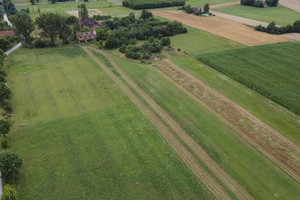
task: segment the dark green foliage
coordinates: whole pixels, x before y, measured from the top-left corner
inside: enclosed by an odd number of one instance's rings
[[[6,84],[1,82],[0,85],[0,101],[3,105],[3,101],[4,102],[10,98],[11,93],[10,89],[6,86]]]
[[[128,45],[132,40],[130,39],[144,40],[151,37],[156,38],[168,36],[172,36],[178,34],[187,32],[187,29],[180,23],[175,21],[171,22],[163,21],[158,20],[152,17],[144,19],[142,18],[136,19],[133,14],[129,14],[129,16],[121,18],[115,18],[112,20],[106,20],[104,23],[106,28],[101,28],[97,31],[102,35],[97,38],[98,41],[106,39],[104,44],[104,48],[109,49],[117,48],[123,45],[121,44]]]
[[[1,200],[19,200],[19,198],[16,190],[10,185],[5,185],[3,191],[3,193],[1,197]]]
[[[300,114],[300,66],[300,58],[299,54],[300,50],[300,43],[294,42],[296,43],[283,43],[253,47],[208,54],[199,55],[199,60],[207,64],[217,70],[225,74],[255,91],[267,97],[281,105],[298,114]]]
[[[22,160],[16,155],[12,153],[5,152],[1,152],[3,153],[0,153],[0,169],[3,180],[4,178],[5,183],[13,183],[17,178],[18,172],[22,165]]]
[[[3,16],[0,16],[1,17],[2,17],[0,20],[0,31],[11,30],[12,30],[12,27],[8,25],[6,21],[2,20],[3,18]]]
[[[206,13],[204,14],[209,13],[209,4],[207,2],[204,7],[203,12]]]
[[[190,6],[192,5],[186,5],[188,6],[184,6],[180,8],[179,9],[179,10],[183,10],[187,13],[189,14],[194,13],[194,11],[192,7]]]
[[[10,125],[8,121],[6,120],[2,120],[1,118],[0,123],[0,135],[3,135],[3,137],[6,133],[7,135],[10,129]]]
[[[71,16],[67,17],[65,23],[66,21],[67,26],[68,25],[76,24],[78,22],[78,18],[74,16]]]
[[[171,43],[170,38],[165,37],[161,39],[163,47],[164,46],[169,46]]]
[[[295,21],[293,25],[288,25],[284,27],[277,27],[274,21],[267,26],[268,27],[264,27],[261,25],[257,26],[255,29],[258,31],[267,32],[267,33],[276,34],[295,33],[300,33],[300,20],[296,21]]]
[[[7,14],[12,15],[16,14],[17,11],[15,5],[9,0],[3,0],[2,5],[2,7]]]
[[[184,0],[147,0],[124,0],[122,4],[123,4],[124,7],[128,7],[134,9],[143,9],[156,8],[167,7],[178,6],[182,6],[186,3],[185,2]]]
[[[241,5],[250,6],[258,7],[263,8],[264,6],[264,4],[262,0],[241,0]],[[265,2],[269,7],[273,7],[278,5],[278,0],[265,0]]]
[[[30,35],[35,28],[33,22],[31,18],[28,14],[24,13],[18,13],[11,18],[11,23],[14,25],[16,33],[24,37],[25,38],[25,42],[28,43],[30,40]]]
[[[80,10],[81,18],[84,19],[88,18],[89,16],[88,15],[88,11],[85,4],[82,4],[79,6]]]
[[[95,15],[94,14],[93,19],[98,20],[106,20],[111,18],[111,16],[109,15],[102,15],[104,16],[99,15]]]
[[[9,142],[7,137],[1,136],[0,139],[0,144],[2,149],[7,149],[9,145]]]
[[[8,37],[0,37],[0,48],[3,50],[9,49],[7,48],[10,46],[10,42]]]
[[[140,17],[142,19],[146,19],[154,16],[153,15],[151,12],[144,10],[143,10]]]
[[[40,38],[36,39],[32,42],[32,45],[36,48],[45,48],[46,46],[46,44],[44,40]]]
[[[264,6],[264,4],[262,0],[257,0],[256,2],[255,0],[254,7],[256,7],[263,8]]]
[[[266,0],[265,2],[269,7],[273,7],[278,6],[278,1],[280,0]]]

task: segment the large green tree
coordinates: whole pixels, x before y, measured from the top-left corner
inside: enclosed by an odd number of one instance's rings
[[[22,164],[22,160],[16,155],[12,153],[7,152],[4,152],[0,153],[0,167],[1,175],[5,182],[6,183],[13,183],[14,180],[16,180],[20,167],[21,169]]]
[[[15,15],[11,18],[11,21],[15,29],[16,33],[24,37],[26,43],[28,43],[30,40],[30,35],[35,28],[34,24],[31,18],[28,14],[23,13],[19,13]]]
[[[82,4],[79,6],[82,19],[85,19],[89,17],[88,15],[88,11],[85,4]]]
[[[36,23],[38,27],[38,28],[42,30],[41,35],[41,36],[45,37],[50,38],[50,42],[53,47],[55,43],[55,40],[59,34],[59,32],[61,29],[62,23],[64,23],[64,19],[61,16],[61,15],[53,13],[43,13],[36,19]]]

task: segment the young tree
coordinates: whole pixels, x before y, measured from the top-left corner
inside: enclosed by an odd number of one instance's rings
[[[16,33],[24,37],[26,43],[28,43],[30,40],[30,35],[35,28],[33,22],[31,18],[28,14],[20,13],[19,13],[15,15],[11,18],[11,21],[15,29]]]
[[[143,10],[141,15],[140,18],[142,19],[146,19],[154,16],[153,15],[151,12],[144,10]]]
[[[82,19],[85,19],[89,17],[88,15],[88,11],[85,4],[82,4],[79,6]]]
[[[204,10],[203,12],[205,13],[209,13],[209,4],[207,3],[206,5],[205,3]]]
[[[1,200],[19,200],[19,198],[17,194],[17,191],[10,185],[5,185],[3,191],[3,193],[1,197]]]
[[[30,3],[33,5],[35,5],[35,0],[30,0]]]
[[[10,129],[10,125],[8,121],[6,120],[0,120],[0,135],[4,135],[3,136],[8,133]]]
[[[41,34],[42,36],[50,38],[50,42],[52,46],[54,46],[55,40],[59,34],[59,32],[61,25],[64,21],[64,20],[59,14],[49,13],[42,13],[36,20],[36,24],[37,24],[39,29],[42,29],[42,33]]]
[[[16,155],[12,153],[7,152],[4,152],[0,153],[0,167],[1,175],[5,182],[8,183],[13,183],[13,182],[17,177],[20,167],[21,169],[22,164],[22,160]]]
[[[10,98],[11,92],[9,88],[7,87],[5,83],[0,83],[0,102],[2,103],[6,100]]]
[[[60,27],[59,34],[59,38],[62,39],[62,40],[64,44],[68,44],[69,40],[69,38],[70,38],[72,34],[72,30],[66,23],[62,23]]]

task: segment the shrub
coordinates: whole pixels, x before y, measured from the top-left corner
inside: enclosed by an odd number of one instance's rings
[[[266,27],[264,27],[260,25],[255,28],[257,31],[268,32],[266,33],[276,34],[293,33],[293,32],[298,33],[300,33],[300,20],[294,22],[293,26],[289,25],[288,25],[285,27],[277,27],[274,21],[271,23]]]
[[[151,12],[144,10],[143,10],[141,15],[140,18],[143,19],[147,19],[153,17],[153,14]]]
[[[39,38],[37,39],[35,39],[32,43],[33,46],[37,48],[45,48],[46,47],[46,43],[43,39]]]
[[[7,87],[5,83],[0,83],[0,100],[2,103],[6,100],[10,98],[11,92],[9,88]]]
[[[8,133],[10,129],[10,123],[6,120],[1,119],[0,122],[0,135],[4,135]]]
[[[171,43],[170,38],[165,37],[161,39],[163,47],[164,46],[169,46]]]
[[[6,183],[12,183],[16,180],[20,167],[21,169],[22,164],[22,160],[16,155],[12,153],[7,152],[4,152],[0,153],[0,169],[2,177]]]
[[[1,198],[1,200],[19,200],[19,198],[17,194],[17,191],[10,185],[5,185],[3,191]]]
[[[8,138],[3,136],[0,137],[1,148],[3,149],[7,149],[9,144]]]

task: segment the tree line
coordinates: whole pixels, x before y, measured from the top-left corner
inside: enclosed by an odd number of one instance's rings
[[[300,33],[300,20],[298,20],[294,22],[293,25],[289,25],[282,27],[277,27],[275,22],[274,21],[271,23],[266,27],[260,25],[255,28],[257,31],[268,32],[266,33],[277,34],[294,33]]]
[[[250,6],[258,7],[263,8],[264,6],[264,2],[261,0],[241,0],[240,3],[241,1],[241,5]],[[269,5],[267,6],[270,7],[274,7],[278,6],[278,4],[279,0],[265,0],[265,4]]]
[[[122,3],[122,4],[124,7],[128,7],[134,9],[144,9],[157,8],[168,7],[177,6],[181,6],[185,5],[185,0],[124,0]]]

